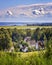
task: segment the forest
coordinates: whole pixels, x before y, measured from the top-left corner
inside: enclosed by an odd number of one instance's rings
[[[30,28],[26,29],[19,29],[15,28],[11,29],[12,28],[5,28],[7,29],[3,28],[0,28],[0,65],[23,65],[21,64],[26,65],[52,65],[52,28],[43,28],[29,29]],[[38,41],[39,44],[37,45],[39,45],[37,50],[36,46],[33,45],[37,43]],[[25,47],[27,50],[28,51],[24,51]],[[30,46],[29,43],[29,42],[31,42]],[[25,55],[27,52],[27,56]],[[35,41],[34,43],[32,42]],[[32,51],[32,55],[31,53]],[[22,55],[23,53],[23,57]],[[3,60],[4,58],[4,62]]]

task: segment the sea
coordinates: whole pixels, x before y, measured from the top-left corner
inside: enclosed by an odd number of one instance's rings
[[[33,25],[48,25],[52,26],[52,22],[50,23],[41,23],[29,22],[0,22],[0,26],[19,26],[30,25],[28,24]]]
[[[26,25],[26,23],[20,22],[0,22],[0,26],[19,26]]]

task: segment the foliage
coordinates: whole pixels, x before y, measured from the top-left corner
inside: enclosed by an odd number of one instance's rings
[[[0,50],[3,50],[8,49],[6,50],[10,49],[11,46],[14,46],[15,49],[18,49],[18,46],[22,39],[23,41],[22,43],[27,45],[28,47],[28,44],[24,42],[24,40],[26,37],[30,36],[32,40],[38,41],[42,41],[42,39],[45,43],[45,48],[47,44],[46,44],[48,40],[52,39],[52,28],[45,28],[47,27],[43,28],[38,28],[40,27],[33,29],[28,29],[30,28],[26,29],[18,29],[14,27],[15,28],[6,28],[6,30],[3,26],[3,28],[0,28]],[[30,52],[32,49],[33,52],[34,48],[31,49],[30,51],[30,49],[29,47]]]
[[[46,49],[45,56],[47,59],[51,59],[52,57],[52,41],[51,38],[48,42],[47,40]]]
[[[6,30],[2,28],[0,30],[0,50],[9,49],[12,45],[12,40],[9,35],[7,30]]]
[[[52,65],[52,28],[41,28],[43,29],[38,28],[33,30],[29,29],[31,30],[27,29],[29,30],[25,29],[26,30],[22,29],[12,28],[11,29],[7,28],[9,29],[5,28],[0,28],[0,51],[1,49],[0,54],[0,65]],[[2,51],[6,49],[8,49],[6,50],[10,49],[10,47],[14,46],[15,50],[19,50],[19,44],[25,45],[29,46],[28,45],[25,41],[24,43],[24,38],[28,36],[31,36],[31,39],[33,39],[37,41],[38,40],[44,40],[45,42],[45,52],[41,51],[35,51],[37,53],[31,52],[35,50],[33,49],[35,48],[31,48],[31,50],[28,46],[29,51],[32,51],[30,52],[26,53],[16,52],[18,53],[14,52],[10,52],[12,53]]]

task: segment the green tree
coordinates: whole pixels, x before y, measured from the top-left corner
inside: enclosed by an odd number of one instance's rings
[[[15,28],[12,33],[12,40],[13,42],[17,42],[21,40],[22,39],[21,35],[17,29]]]
[[[9,49],[12,45],[12,40],[9,34],[8,35],[8,31],[2,28],[0,31],[0,50],[4,49],[2,50],[6,49]]]
[[[49,59],[50,58],[52,58],[52,39],[48,40],[47,43],[46,48],[45,57]]]

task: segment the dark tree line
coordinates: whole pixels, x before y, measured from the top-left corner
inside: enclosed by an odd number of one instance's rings
[[[30,36],[32,40],[33,39],[37,41],[40,40],[49,41],[47,40],[52,40],[52,28],[41,28],[43,29],[38,28],[34,30],[28,29],[23,30],[25,29],[16,29],[18,28],[10,29],[11,28],[7,29],[1,28],[0,31],[0,50],[9,49],[10,49],[11,45],[12,47],[14,42],[15,43],[14,46],[17,47],[15,45],[19,44],[22,39],[23,41],[25,37]],[[46,44],[46,43],[45,42],[45,44]]]

